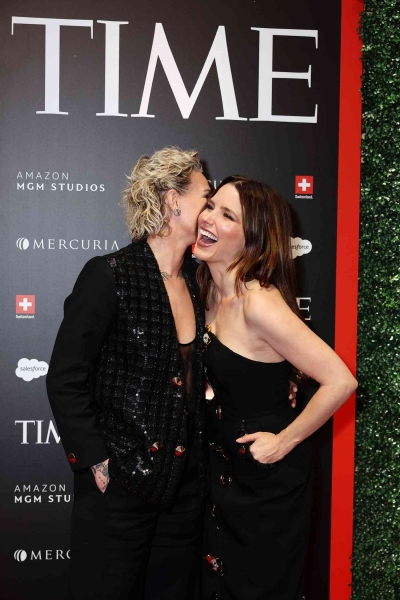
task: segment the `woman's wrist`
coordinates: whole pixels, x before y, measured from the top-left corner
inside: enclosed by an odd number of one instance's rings
[[[286,456],[299,442],[294,441],[289,431],[290,425],[277,434],[282,455],[282,457]]]

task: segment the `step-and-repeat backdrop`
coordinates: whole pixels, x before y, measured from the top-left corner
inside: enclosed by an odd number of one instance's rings
[[[64,599],[69,558],[69,521],[73,499],[72,477],[46,397],[45,378],[57,329],[62,319],[63,303],[84,263],[94,255],[105,254],[130,243],[119,201],[126,175],[140,156],[168,145],[197,149],[206,164],[211,182],[215,185],[228,174],[239,173],[266,181],[285,195],[294,212],[293,256],[299,273],[298,303],[309,325],[332,347],[334,343],[341,1],[245,0],[195,2],[191,0],[147,0],[79,1],[9,0],[0,7],[1,71],[0,188],[1,210],[1,406],[0,435],[1,465],[1,595],[2,600]],[[330,422],[315,437],[316,476],[314,516],[307,575],[306,600],[329,600],[332,426]]]

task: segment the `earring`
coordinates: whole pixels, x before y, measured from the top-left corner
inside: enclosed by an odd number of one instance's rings
[[[173,212],[174,215],[176,216],[180,216],[181,212],[181,209],[178,207],[176,207]]]

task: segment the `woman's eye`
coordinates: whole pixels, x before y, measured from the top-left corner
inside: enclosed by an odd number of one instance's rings
[[[233,221],[233,219],[231,215],[227,213],[223,213],[223,216]]]
[[[205,206],[205,209],[210,209],[211,211],[213,207],[208,201]]]

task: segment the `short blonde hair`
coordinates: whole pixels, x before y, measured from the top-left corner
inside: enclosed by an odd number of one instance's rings
[[[164,202],[164,196],[167,191],[173,189],[181,195],[186,192],[190,184],[190,177],[193,171],[203,172],[197,151],[193,150],[184,151],[177,147],[166,147],[148,156],[144,155],[137,162],[128,178],[129,184],[123,193],[121,203],[125,208],[125,219],[133,241],[138,241],[150,235],[159,235],[165,237],[170,233],[169,218],[169,213]]]

